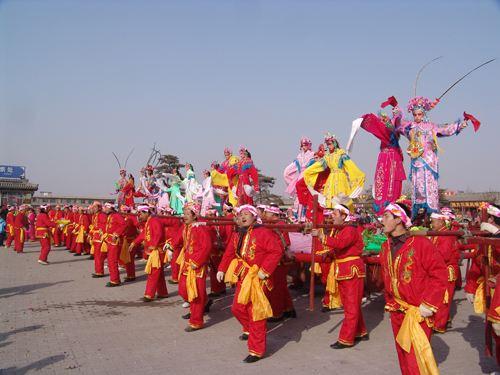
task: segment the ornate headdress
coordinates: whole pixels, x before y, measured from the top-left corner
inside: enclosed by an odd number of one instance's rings
[[[412,224],[410,217],[407,215],[405,211],[399,204],[395,203],[391,203],[385,207],[384,212],[389,212],[395,216],[400,217],[403,223],[406,228],[409,228]]]
[[[300,145],[301,147],[305,145],[310,147],[312,146],[312,142],[309,138],[305,137],[302,137],[300,141]]]
[[[411,113],[416,110],[422,110],[423,112],[427,112],[434,108],[439,102],[439,99],[434,100],[436,101],[432,101],[429,99],[421,96],[418,96],[411,98],[408,103],[407,108],[408,112]]]

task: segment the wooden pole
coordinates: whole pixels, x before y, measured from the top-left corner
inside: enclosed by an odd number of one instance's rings
[[[315,287],[315,255],[317,247],[318,240],[317,236],[312,238],[311,253],[310,276],[309,306],[309,310],[314,311]],[[317,214],[318,208],[318,196],[314,194],[313,201],[313,207],[312,214],[313,216],[312,221],[313,229],[316,229],[318,224],[317,220],[318,220]]]

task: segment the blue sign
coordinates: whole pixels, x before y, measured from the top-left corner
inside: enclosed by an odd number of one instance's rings
[[[0,178],[17,179],[24,179],[25,177],[25,167],[19,166],[12,166],[0,165]]]

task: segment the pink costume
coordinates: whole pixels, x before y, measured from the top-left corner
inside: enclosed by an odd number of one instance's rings
[[[380,214],[382,214],[385,207],[391,202],[395,201],[400,198],[402,190],[402,184],[406,177],[403,165],[403,155],[399,143],[399,135],[395,130],[393,122],[385,116],[379,117],[373,114],[368,114],[363,116],[363,120],[361,124],[362,128],[373,135],[380,140],[380,151],[378,157],[374,179],[373,191],[374,203],[374,211]]]
[[[413,188],[412,201],[412,215],[415,216],[419,209],[423,208],[429,213],[438,212],[439,208],[439,203],[438,180],[439,176],[438,161],[438,150],[437,137],[445,137],[459,134],[463,128],[461,127],[462,121],[458,120],[450,124],[439,125],[429,121],[426,117],[419,123],[412,121],[407,121],[402,118],[402,111],[397,105],[394,109],[394,119],[397,131],[409,139],[410,143],[408,147],[407,152],[411,158],[409,179],[411,180]],[[412,113],[416,110],[421,110],[425,113],[432,109],[436,103],[432,103],[429,99],[422,97],[415,97],[410,100],[408,106],[408,112]]]
[[[296,188],[296,184],[303,176],[303,171],[314,162],[314,152],[311,151],[312,142],[308,138],[303,138],[300,144],[301,150],[296,159],[285,168],[284,173],[284,179],[287,186],[286,193],[295,198],[294,203],[294,210],[299,220],[304,217],[303,206],[299,204]],[[305,151],[301,148],[308,145],[308,149]]]

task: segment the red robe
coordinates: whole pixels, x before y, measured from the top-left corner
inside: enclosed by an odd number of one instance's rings
[[[6,216],[6,244],[5,242],[6,247],[10,247],[12,242],[14,239],[14,233],[15,235],[14,226],[15,215],[14,211],[9,211]]]
[[[110,282],[113,284],[121,284],[118,267],[119,256],[121,251],[122,237],[124,235],[126,228],[126,223],[122,215],[116,212],[112,212],[108,214],[105,235],[105,240],[107,253],[108,265],[110,277]]]
[[[94,260],[94,273],[97,275],[104,275],[104,261],[107,255],[106,253],[102,253],[101,250],[103,240],[106,229],[107,220],[107,216],[104,212],[100,211],[92,215],[92,230],[90,234],[91,238]]]
[[[40,253],[39,260],[46,262],[47,261],[48,253],[50,252],[51,240],[51,228],[55,227],[54,222],[50,220],[49,216],[46,213],[42,212],[37,215],[35,225],[35,233],[36,237],[40,240],[41,249]]]
[[[226,272],[233,259],[236,259],[237,265],[234,270],[234,275],[238,280],[232,307],[232,312],[241,324],[244,332],[248,334],[248,348],[251,355],[261,357],[265,354],[266,348],[266,319],[254,321],[251,301],[245,305],[238,303],[238,297],[241,289],[241,285],[249,269],[254,265],[259,267],[260,271],[269,276],[274,272],[282,256],[283,252],[279,243],[276,239],[276,235],[270,230],[266,228],[258,226],[254,226],[247,229],[246,233],[235,232],[232,237],[226,249],[219,267],[219,271]],[[266,279],[267,288],[272,288],[271,281]]]
[[[448,273],[446,265],[442,257],[430,240],[424,237],[408,236],[402,246],[392,256],[389,241],[383,243],[380,258],[385,288],[386,309],[390,312],[394,337],[396,337],[405,317],[405,309],[399,304],[398,299],[405,303],[418,308],[422,303],[436,313],[441,305],[448,285]],[[396,341],[396,345],[400,367],[403,374],[420,374],[413,346],[408,354]],[[429,340],[432,332],[433,315],[420,323],[421,327]]]
[[[24,212],[20,212],[15,215],[13,226],[14,228],[14,250],[17,252],[23,252],[26,234],[26,229],[28,226],[28,220]]]

